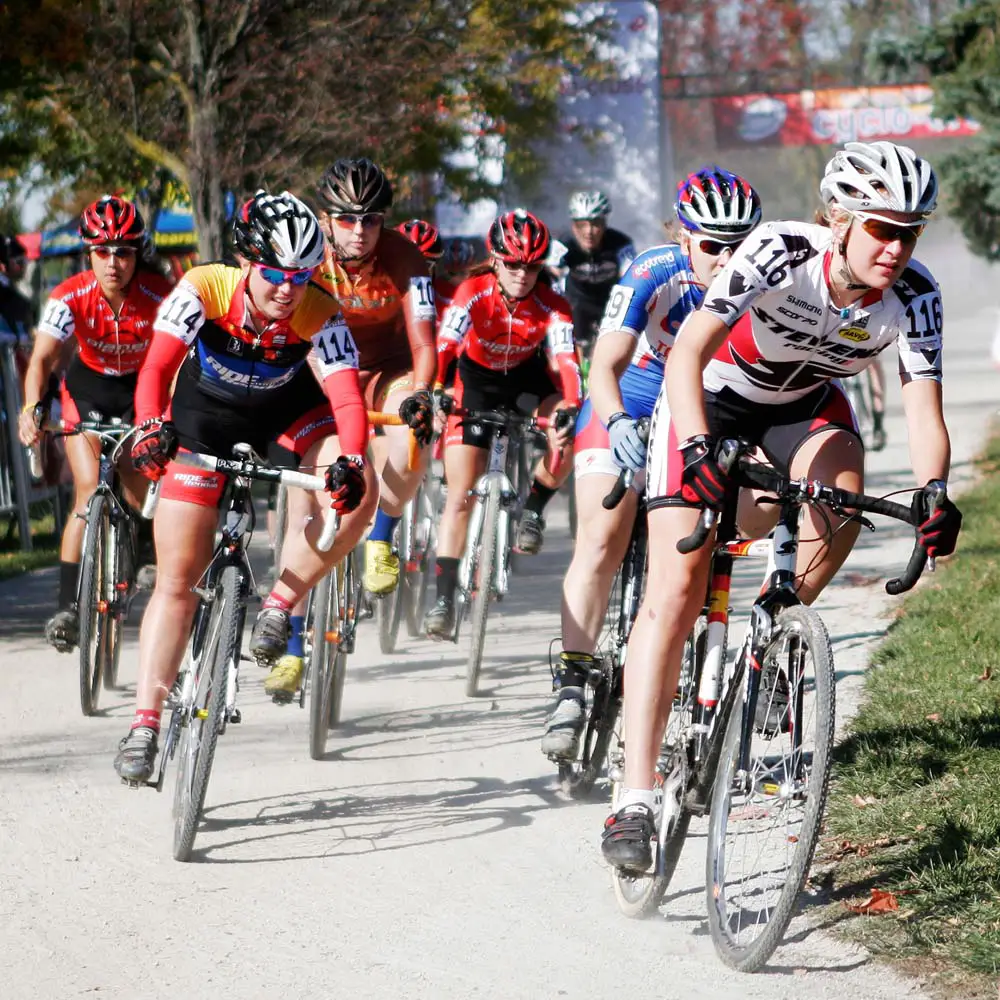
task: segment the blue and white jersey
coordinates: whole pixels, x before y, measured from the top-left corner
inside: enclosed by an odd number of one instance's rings
[[[676,244],[666,244],[646,250],[635,259],[611,291],[600,326],[600,335],[615,331],[626,331],[638,341],[631,362],[632,367],[648,372],[647,378],[662,379],[666,359],[682,322],[702,301],[705,290],[697,281],[689,259]]]

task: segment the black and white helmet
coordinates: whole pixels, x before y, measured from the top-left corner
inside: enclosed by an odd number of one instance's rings
[[[233,224],[233,241],[237,253],[252,262],[289,270],[305,269],[317,266],[324,260],[324,240],[315,214],[298,198],[286,191],[275,196],[260,189],[238,212]]]
[[[833,156],[827,165],[820,189],[821,196],[826,203],[832,202],[848,211],[891,211],[929,215],[936,207],[938,183],[933,167],[910,148],[887,141],[879,141],[871,143],[849,142]]]
[[[568,210],[570,218],[574,221],[582,221],[604,219],[611,213],[611,204],[606,195],[600,191],[577,191],[572,194],[569,200]]]
[[[324,172],[317,187],[318,194],[326,210],[331,214],[354,213],[383,213],[391,206],[393,198],[392,186],[382,169],[369,158],[341,158]]]

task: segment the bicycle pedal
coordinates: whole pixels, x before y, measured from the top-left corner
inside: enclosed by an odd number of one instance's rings
[[[235,708],[228,714],[228,721],[232,724],[236,725],[242,723],[242,718],[241,709]]]

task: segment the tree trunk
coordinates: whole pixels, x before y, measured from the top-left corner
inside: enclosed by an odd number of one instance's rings
[[[217,260],[222,258],[225,220],[223,191],[219,174],[218,135],[218,109],[213,95],[201,93],[192,113],[190,127],[191,140],[188,164],[190,190],[194,220],[197,234],[199,255],[202,262]]]

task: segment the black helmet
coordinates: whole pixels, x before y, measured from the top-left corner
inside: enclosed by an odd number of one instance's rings
[[[381,168],[369,159],[363,158],[341,158],[324,172],[318,185],[318,195],[325,209],[331,214],[348,213],[384,213],[392,203],[393,194],[391,184]]]

